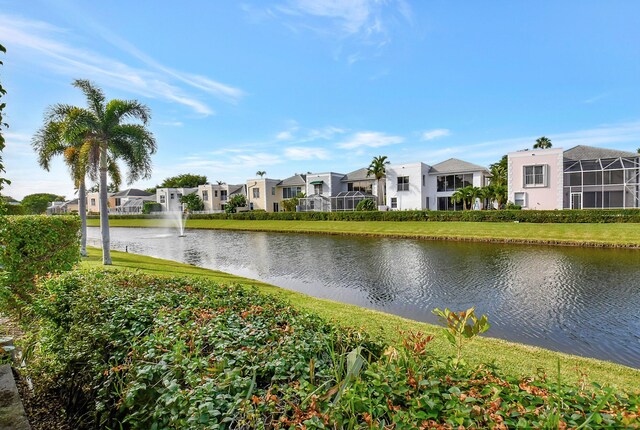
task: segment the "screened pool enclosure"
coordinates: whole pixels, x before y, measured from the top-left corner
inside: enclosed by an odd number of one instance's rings
[[[339,211],[355,211],[358,204],[362,201],[368,199],[376,202],[376,195],[362,193],[361,191],[343,191],[332,197],[326,197],[318,194],[299,199],[299,210],[302,212],[326,212],[330,211],[334,212]]]
[[[596,209],[619,208],[640,208],[640,157],[619,157],[617,158],[606,158],[591,160],[567,160],[565,157],[564,168],[563,207],[567,209]]]

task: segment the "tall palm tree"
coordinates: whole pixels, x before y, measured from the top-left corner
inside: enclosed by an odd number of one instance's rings
[[[463,202],[463,210],[467,210],[467,203],[469,202],[472,188],[472,186],[466,186],[468,187],[459,188],[452,194],[450,199],[452,203],[456,203]]]
[[[378,204],[380,205],[384,204],[385,200],[384,195],[385,195],[385,191],[383,186],[381,186],[381,179],[385,177],[386,173],[386,165],[390,164],[390,161],[387,160],[388,156],[378,156],[373,158],[373,159],[367,170],[367,176],[374,176],[377,182],[378,196]]]
[[[469,204],[469,209],[473,209],[476,199],[481,199],[484,195],[482,190],[480,187],[468,186],[469,190],[468,194],[470,205]]]
[[[256,175],[262,177],[260,178],[264,177],[265,174],[266,176],[266,171],[260,170],[256,172]]]
[[[542,136],[535,141],[537,142],[533,145],[533,149],[547,149],[552,147],[552,143],[551,140],[544,136]]]
[[[82,91],[87,101],[87,108],[77,108],[62,104],[54,105],[49,114],[49,119],[55,121],[66,117],[65,135],[69,141],[81,140],[84,142],[80,151],[80,159],[87,163],[87,171],[99,173],[99,200],[100,222],[103,252],[103,264],[111,265],[107,196],[107,177],[111,164],[115,164],[117,160],[122,160],[128,167],[127,178],[129,183],[139,179],[147,179],[151,173],[151,156],[156,150],[155,137],[146,127],[150,117],[150,109],[139,101],[114,99],[107,102],[103,91],[86,80],[74,80],[73,85]],[[142,123],[124,123],[129,119],[138,120]]]

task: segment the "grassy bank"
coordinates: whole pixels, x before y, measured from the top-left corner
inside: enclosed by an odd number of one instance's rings
[[[218,229],[244,231],[259,231],[374,236],[418,238],[440,240],[446,239],[455,240],[465,240],[504,243],[529,243],[584,246],[640,248],[640,224],[623,223],[609,224],[551,224],[464,222],[423,222],[365,221],[361,222],[341,221],[284,221],[270,220],[266,221],[250,220],[188,220],[186,227],[194,229]],[[158,227],[171,225],[169,221],[160,219],[110,219],[110,225],[114,227]],[[88,226],[99,226],[99,219],[89,219]]]
[[[364,329],[373,336],[391,344],[398,342],[400,330],[420,331],[436,335],[435,339],[430,345],[435,354],[442,357],[450,356],[453,352],[439,327],[355,306],[312,297],[299,293],[286,290],[257,281],[170,261],[143,256],[112,251],[113,263],[113,270],[124,269],[138,269],[151,274],[205,277],[218,282],[227,283],[238,283],[255,285],[260,291],[287,299],[295,306],[310,310],[323,317],[342,325]],[[551,378],[555,377],[559,360],[564,381],[579,382],[581,373],[586,373],[588,381],[595,381],[628,390],[637,390],[640,377],[640,370],[592,359],[587,359],[490,338],[481,338],[470,344],[464,352],[464,358],[471,364],[492,362],[505,373],[513,376],[534,375],[542,368]],[[85,267],[100,266],[100,252],[96,249],[89,249],[90,255],[81,263]]]

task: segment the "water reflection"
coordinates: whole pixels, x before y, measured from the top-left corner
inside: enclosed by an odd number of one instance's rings
[[[489,335],[561,351],[610,360],[640,368],[640,291],[638,287],[640,252],[635,250],[561,248],[454,242],[440,242],[312,235],[189,230],[186,237],[178,238],[172,231],[163,229],[113,229],[111,236],[113,248],[193,264],[260,280],[307,294],[382,310],[417,320],[436,322],[431,310],[436,307],[448,307],[457,310],[475,306],[479,312],[488,314],[492,327]],[[99,240],[98,228],[89,228],[89,235],[94,241]]]

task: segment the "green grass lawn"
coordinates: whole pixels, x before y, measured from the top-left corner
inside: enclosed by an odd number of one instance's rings
[[[263,231],[380,236],[470,240],[531,243],[552,243],[599,246],[611,246],[640,247],[640,224],[631,223],[573,224],[497,223],[487,222],[437,222],[387,221],[291,221],[269,220],[264,221],[252,220],[187,220],[187,228],[198,229],[217,229],[251,231]],[[169,221],[160,219],[112,219],[109,224],[114,227],[154,227],[171,225]],[[99,226],[99,219],[89,219],[88,226]]]
[[[139,270],[156,275],[203,276],[221,283],[238,283],[256,286],[262,292],[284,298],[295,306],[309,310],[329,320],[341,325],[360,328],[377,338],[381,339],[390,344],[398,343],[400,339],[399,332],[410,330],[437,335],[431,344],[433,351],[437,356],[446,357],[453,354],[453,350],[446,342],[441,328],[381,312],[323,299],[314,298],[307,295],[283,289],[258,281],[239,277],[225,273],[170,261],[132,254],[112,251],[113,264],[112,270],[126,269]],[[517,344],[497,339],[485,337],[470,342],[464,352],[464,358],[470,363],[493,363],[505,373],[514,376],[536,375],[541,368],[551,379],[555,381],[559,359],[563,381],[577,382],[580,378],[580,373],[586,373],[588,381],[594,381],[627,390],[637,390],[640,379],[640,370],[598,360],[582,358],[525,345]],[[90,248],[89,255],[82,263],[82,267],[95,267],[101,265],[100,249]],[[239,221],[249,223],[260,221]]]

